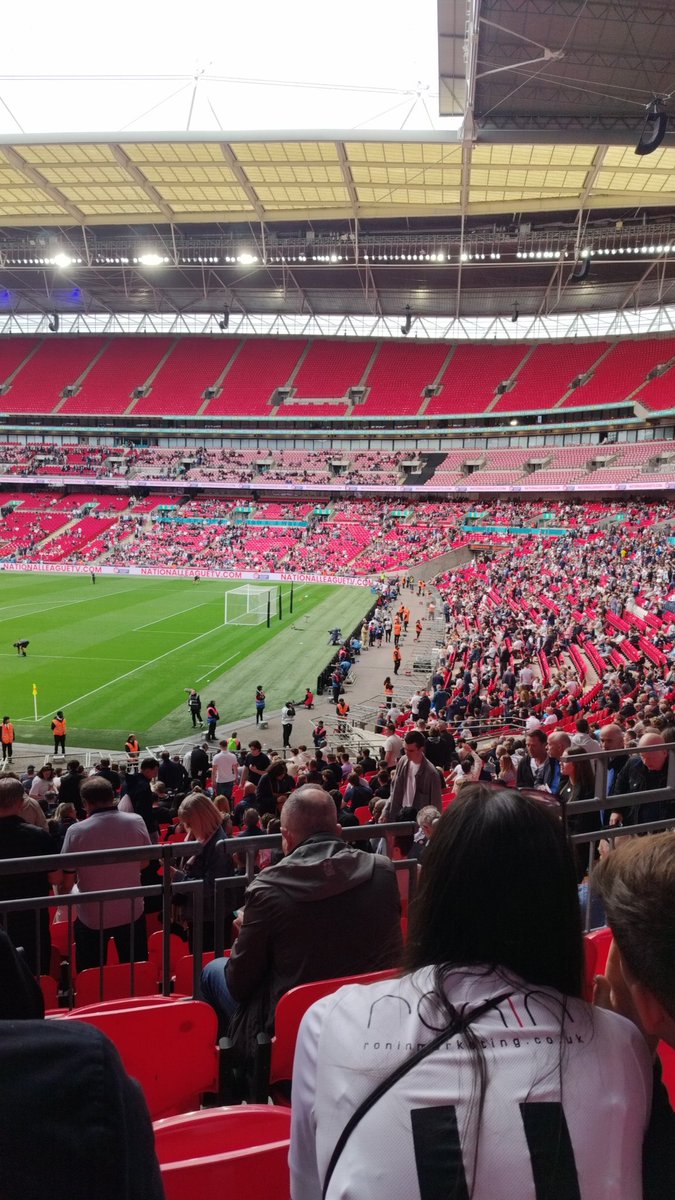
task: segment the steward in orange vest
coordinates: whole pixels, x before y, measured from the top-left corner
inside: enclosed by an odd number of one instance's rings
[[[63,712],[59,709],[51,723],[51,728],[54,739],[54,755],[60,753],[65,755],[66,731],[66,721]]]
[[[14,728],[10,720],[9,716],[4,716],[0,728],[0,733],[2,745],[2,759],[12,759],[12,747],[14,740]]]
[[[137,762],[140,751],[140,747],[135,735],[134,734],[130,734],[125,745],[125,749],[129,757],[132,762]]]

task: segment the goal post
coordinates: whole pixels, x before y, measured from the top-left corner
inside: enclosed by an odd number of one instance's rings
[[[246,584],[226,591],[224,601],[224,625],[257,625],[267,621],[268,609],[272,618],[276,615],[279,588],[275,585],[258,585]]]

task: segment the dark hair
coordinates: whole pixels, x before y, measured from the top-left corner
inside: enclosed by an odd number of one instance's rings
[[[587,752],[581,747],[570,747],[564,753],[564,761],[572,762],[574,769],[574,777],[572,783],[572,798],[576,800],[583,800],[592,798],[595,792],[595,774],[592,761],[588,760],[577,761],[580,756]]]
[[[146,757],[141,761],[140,766],[141,771],[149,769],[154,769],[159,767],[159,763],[157,759],[153,757]]]
[[[407,952],[407,969],[412,971],[433,963],[442,973],[454,967],[478,965],[509,970],[531,984],[552,987],[566,995],[582,997],[584,956],[575,864],[558,817],[540,802],[524,794],[478,783],[463,786],[456,800],[441,817],[425,857],[417,901],[411,912],[411,931]]]
[[[533,738],[538,741],[543,745],[547,745],[548,738],[546,732],[540,728],[536,728],[527,732],[526,737]]]

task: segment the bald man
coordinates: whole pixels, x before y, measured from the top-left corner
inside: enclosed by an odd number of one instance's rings
[[[273,1033],[276,1004],[285,991],[304,983],[398,966],[402,951],[399,890],[391,862],[384,857],[348,847],[342,839],[334,801],[328,793],[316,785],[305,785],[291,793],[281,811],[282,861],[263,870],[248,887],[242,916],[235,922],[237,934],[229,960],[219,959],[207,964],[202,975],[202,997],[213,1005],[243,1061],[252,1057],[258,1032]]]
[[[655,730],[645,732],[638,741],[637,754],[631,758],[618,775],[614,791],[616,795],[632,792],[643,792],[666,788],[668,772],[668,751],[652,749],[666,740],[663,734]],[[675,800],[668,798],[647,804],[637,804],[634,808],[622,810],[624,824],[638,824],[649,821],[663,820],[675,817]]]
[[[620,726],[611,722],[600,729],[598,739],[602,750],[611,752],[610,757],[606,759],[607,775],[607,795],[611,796],[618,791],[617,783],[621,772],[629,760],[629,756],[625,749],[624,738],[624,733]],[[621,811],[603,810],[601,815],[602,823],[614,826],[624,823]]]

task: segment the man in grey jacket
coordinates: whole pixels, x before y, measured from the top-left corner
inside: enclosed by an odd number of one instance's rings
[[[393,821],[410,818],[424,807],[432,806],[441,811],[442,805],[442,784],[437,770],[428,760],[425,753],[426,739],[420,731],[412,730],[404,736],[404,757],[399,761],[394,778],[389,806],[385,810],[382,818]]]
[[[299,984],[398,966],[401,957],[400,900],[395,873],[389,859],[346,846],[341,837],[333,798],[319,786],[305,785],[290,794],[281,811],[281,833],[285,859],[261,872],[247,888],[243,913],[235,923],[236,937],[229,960],[219,959],[207,964],[202,975],[202,997],[214,1006],[242,1058],[251,1057],[258,1032],[273,1033],[276,1004],[284,993]]]

